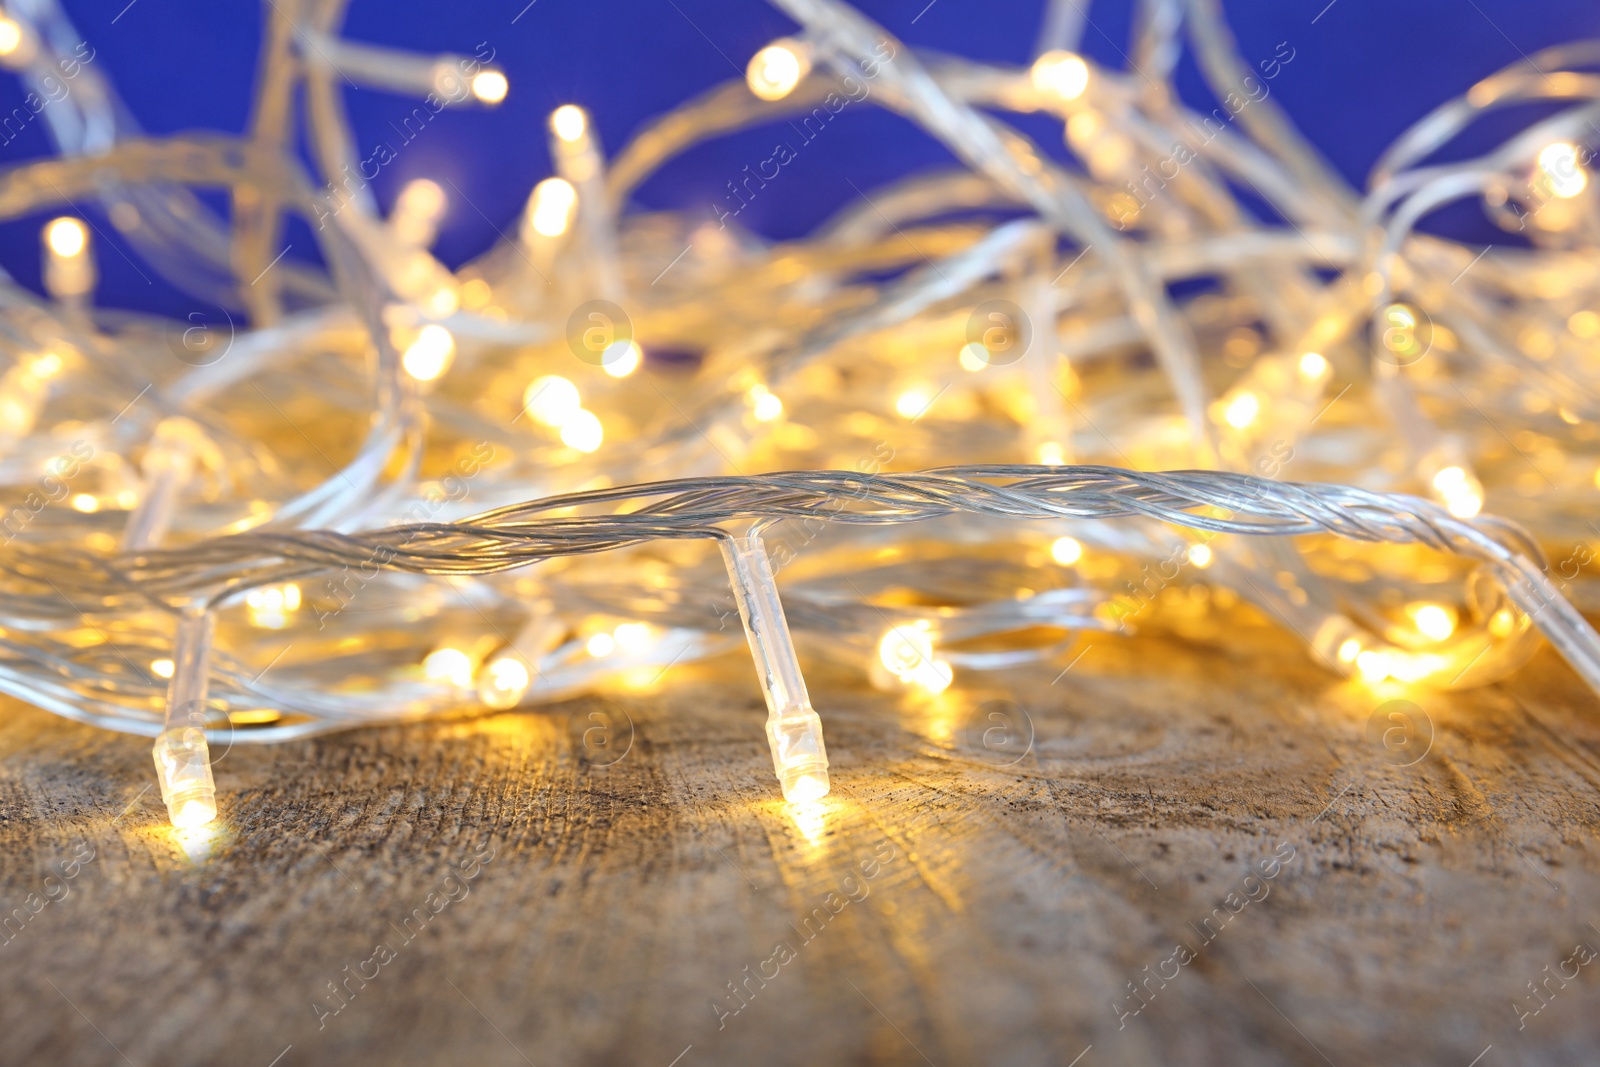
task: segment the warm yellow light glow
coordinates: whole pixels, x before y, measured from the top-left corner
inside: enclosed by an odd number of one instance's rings
[[[752,408],[752,417],[758,422],[772,422],[782,416],[784,409],[780,398],[768,390],[766,386],[757,383],[748,390],[747,396]]]
[[[1483,503],[1483,489],[1478,479],[1459,466],[1447,466],[1438,471],[1432,482],[1433,487],[1438,493],[1451,514],[1461,518],[1469,518],[1479,513]]]
[[[478,680],[478,694],[481,701],[491,708],[503,709],[515,706],[526,693],[531,683],[531,675],[527,665],[515,654],[506,654],[494,657],[483,667]]]
[[[397,200],[397,212],[429,219],[436,219],[444,213],[447,205],[447,198],[442,188],[435,182],[429,179],[417,179],[409,182],[404,186]]]
[[[615,342],[606,348],[601,357],[602,368],[606,374],[614,378],[623,378],[633,373],[642,363],[643,353],[638,344],[632,340]]]
[[[1299,371],[1303,378],[1314,381],[1326,375],[1329,369],[1328,361],[1320,353],[1312,352],[1304,353],[1299,362]]]
[[[160,658],[151,662],[150,666],[151,672],[160,677],[166,679],[170,679],[173,675],[175,671],[175,664],[173,660],[168,658]]]
[[[1340,661],[1346,663],[1354,663],[1363,651],[1361,643],[1358,639],[1351,637],[1341,643],[1337,651],[1337,656]]]
[[[588,410],[579,408],[560,426],[560,436],[563,443],[570,447],[586,453],[592,453],[600,447],[604,438],[603,427],[598,417]]]
[[[75,510],[86,513],[92,513],[98,511],[100,507],[100,501],[95,495],[87,493],[80,493],[72,495],[70,503]]]
[[[1565,142],[1555,142],[1542,149],[1537,156],[1537,164],[1554,196],[1564,199],[1575,197],[1583,191],[1588,181],[1579,159],[1578,152],[1572,144]]]
[[[76,257],[84,251],[87,243],[87,231],[83,223],[76,218],[60,217],[46,225],[46,242],[55,255],[65,258]]]
[[[1052,544],[1051,549],[1052,558],[1058,565],[1069,566],[1076,563],[1083,557],[1083,545],[1074,538],[1064,536],[1056,539]]]
[[[251,623],[258,627],[280,629],[288,625],[290,613],[298,610],[301,605],[301,590],[297,583],[260,587],[250,590],[246,595],[246,603]]]
[[[618,625],[613,632],[616,645],[626,653],[636,654],[647,650],[654,642],[654,631],[647,623],[633,622]]]
[[[1231,426],[1237,429],[1244,429],[1254,422],[1260,410],[1260,398],[1253,392],[1247,390],[1241,392],[1228,403],[1224,411],[1224,420]]]
[[[557,237],[566,232],[570,225],[577,199],[576,189],[563,178],[547,178],[536,185],[530,203],[531,224],[537,233],[546,237]]]
[[[496,105],[504,100],[508,92],[509,84],[505,75],[497,70],[484,70],[476,74],[471,81],[471,90],[478,100],[489,105]]]
[[[568,143],[576,142],[584,136],[587,126],[587,115],[582,109],[574,105],[569,104],[558,107],[552,114],[550,120],[550,127],[557,137]]]
[[[190,829],[208,824],[217,818],[217,811],[214,803],[201,798],[192,798],[181,803],[171,817],[173,825],[179,829]]]
[[[403,368],[417,381],[431,381],[440,377],[449,368],[455,353],[455,341],[449,330],[439,324],[428,324],[419,331],[417,337],[406,350],[402,358]]]
[[[1064,446],[1054,441],[1047,441],[1039,444],[1036,450],[1036,459],[1039,464],[1050,466],[1060,466],[1066,463],[1066,454]]]
[[[919,687],[928,693],[936,695],[948,687],[953,679],[953,669],[950,664],[934,657],[932,625],[927,619],[893,626],[881,638],[878,648],[879,662],[903,683]]]
[[[1381,681],[1390,676],[1389,663],[1389,655],[1371,649],[1358,653],[1355,662],[1358,670],[1365,681],[1372,683]]]
[[[1576,336],[1582,338],[1592,338],[1600,334],[1600,315],[1591,310],[1582,310],[1571,315],[1567,321],[1567,328]]]
[[[466,652],[453,647],[445,646],[430,653],[423,661],[424,674],[430,681],[447,681],[456,686],[466,688],[472,685],[473,677],[473,662]]]
[[[963,370],[970,372],[979,372],[989,365],[989,351],[982,345],[975,342],[963,346],[959,354],[958,361]]]
[[[1059,50],[1053,50],[1042,54],[1031,67],[1031,80],[1034,88],[1042,92],[1051,92],[1066,101],[1074,100],[1083,94],[1089,82],[1090,72],[1086,62],[1077,54]]]
[[[902,417],[908,419],[914,419],[921,415],[930,404],[932,399],[927,392],[919,388],[913,388],[905,391],[895,400],[895,410]]]
[[[524,395],[524,406],[531,418],[544,425],[559,428],[581,410],[581,399],[577,387],[565,377],[549,375],[534,380],[527,388]]]
[[[60,372],[64,364],[61,356],[53,352],[46,352],[33,360],[29,367],[29,373],[34,377],[42,380],[51,378]]]
[[[829,792],[829,785],[827,781],[814,775],[806,774],[797,777],[785,791],[785,800],[792,804],[805,804],[817,802]]]
[[[608,656],[616,649],[617,642],[612,634],[603,632],[594,635],[588,639],[585,647],[590,655],[598,658]]]
[[[455,284],[449,283],[438,287],[420,301],[420,305],[428,316],[435,318],[445,318],[455,313],[460,307],[460,294]]]
[[[20,24],[8,16],[0,15],[0,57],[10,56],[15,53],[21,44],[23,37]]]
[[[763,100],[774,101],[789,95],[809,71],[810,65],[803,48],[793,41],[779,40],[765,47],[754,55],[747,66],[746,77],[748,87],[753,94]]]
[[[1426,603],[1408,605],[1407,610],[1419,632],[1434,641],[1443,641],[1450,637],[1456,626],[1456,619],[1454,611],[1442,605]]]
[[[1186,555],[1189,562],[1198,568],[1204,569],[1210,565],[1213,560],[1213,553],[1209,546],[1202,544],[1193,544],[1187,551]]]

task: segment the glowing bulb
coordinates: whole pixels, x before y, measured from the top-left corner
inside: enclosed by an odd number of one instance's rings
[[[758,422],[771,422],[782,416],[784,409],[781,399],[769,391],[766,386],[758,384],[751,387],[747,394],[752,407],[752,416]]]
[[[1057,539],[1052,543],[1051,550],[1052,557],[1056,563],[1065,566],[1069,566],[1078,562],[1083,554],[1083,545],[1074,538],[1064,536]]]
[[[435,219],[442,215],[447,205],[446,195],[438,184],[428,179],[417,179],[407,183],[400,192],[396,206],[397,212],[429,219]]]
[[[1438,471],[1432,481],[1433,488],[1437,491],[1451,514],[1461,518],[1471,518],[1481,510],[1483,502],[1482,484],[1460,466],[1447,466]]]
[[[596,451],[604,441],[603,427],[598,417],[588,410],[579,408],[560,427],[560,438],[564,444],[581,452],[590,453]]]
[[[629,340],[614,342],[602,352],[601,361],[602,368],[606,374],[614,378],[623,378],[633,373],[642,363],[643,353],[636,342]]]
[[[65,258],[76,257],[84,251],[87,243],[87,231],[82,222],[77,219],[69,217],[60,217],[49,223],[46,229],[46,240],[51,250],[55,255]]]
[[[1558,198],[1567,199],[1579,195],[1587,185],[1587,177],[1581,166],[1576,148],[1568,142],[1555,142],[1542,149],[1538,154],[1537,165],[1544,176],[1552,193]]]
[[[168,658],[160,658],[151,662],[150,667],[152,673],[164,679],[171,679],[175,671],[175,664],[173,660]]]
[[[164,803],[167,807],[172,824],[179,829],[189,829],[207,824],[216,818],[215,787],[209,760],[209,750],[204,731],[197,727],[178,727],[165,730],[156,738],[152,751]]]
[[[584,136],[587,126],[587,116],[581,108],[569,104],[558,107],[550,116],[550,126],[555,135],[564,142],[573,143],[578,141]]]
[[[13,19],[7,16],[0,15],[0,57],[8,57],[14,54],[21,45],[23,37],[21,26]]]
[[[1419,632],[1435,641],[1445,641],[1455,631],[1456,621],[1454,612],[1440,604],[1412,604],[1406,609]]]
[[[536,232],[545,237],[557,237],[566,232],[570,225],[577,199],[576,189],[563,178],[549,178],[542,181],[535,187],[529,208],[532,226]]]
[[[1358,670],[1364,680],[1370,683],[1374,683],[1382,681],[1390,676],[1390,660],[1387,654],[1372,650],[1367,650],[1359,653],[1355,661]]]
[[[476,74],[470,82],[471,90],[479,101],[492,106],[498,104],[505,99],[509,88],[508,80],[504,74],[495,70],[484,70]]]
[[[821,777],[810,774],[802,774],[789,783],[785,793],[785,800],[792,804],[801,804],[814,803],[829,793],[829,783]]]
[[[473,679],[473,663],[467,653],[457,648],[446,646],[431,652],[423,661],[424,676],[431,681],[447,681],[460,688],[471,687]]]
[[[613,632],[616,645],[627,653],[637,654],[646,650],[654,643],[654,632],[647,623],[634,622],[619,624]]]
[[[963,346],[958,357],[959,365],[968,372],[979,372],[989,365],[989,350],[982,345],[975,342]]]
[[[1212,550],[1205,544],[1194,544],[1188,549],[1186,554],[1189,562],[1198,568],[1204,569],[1210,565],[1214,558]]]
[[[478,698],[488,707],[502,709],[513,707],[521,701],[531,684],[531,675],[527,665],[516,654],[503,654],[491,659],[480,672],[477,685]]]
[[[246,603],[252,625],[264,628],[280,629],[288,625],[290,613],[298,610],[301,604],[301,590],[297,583],[286,583],[282,585],[260,587],[250,590],[246,595]]]
[[[1320,353],[1312,352],[1304,353],[1299,362],[1299,372],[1305,379],[1314,381],[1320,379],[1328,372],[1329,366],[1328,361]]]
[[[773,43],[758,51],[749,62],[746,73],[747,84],[751,92],[761,100],[774,101],[789,95],[809,71],[810,65],[802,47],[793,41],[781,40]]]
[[[561,427],[581,409],[581,399],[577,387],[566,378],[554,375],[539,378],[530,383],[524,395],[524,407],[532,418],[544,425],[557,428]]]
[[[49,352],[41,355],[29,365],[29,373],[34,377],[40,379],[48,379],[60,372],[64,364],[61,356],[53,352]]]
[[[895,410],[902,417],[908,419],[915,419],[923,413],[933,400],[921,389],[913,388],[902,393],[895,401]]]
[[[74,509],[84,513],[92,513],[99,510],[100,502],[96,496],[88,493],[80,493],[72,495],[71,505]]]
[[[1052,93],[1067,101],[1074,100],[1083,94],[1089,81],[1090,71],[1085,61],[1076,54],[1055,49],[1042,55],[1034,63],[1030,73],[1033,86],[1039,91]]]
[[[1349,638],[1341,643],[1337,651],[1337,658],[1344,663],[1354,663],[1363,652],[1361,642],[1355,638]]]
[[[879,661],[904,684],[918,686],[930,694],[936,694],[949,687],[953,679],[953,669],[949,663],[934,658],[932,624],[927,620],[918,620],[913,623],[898,625],[887,631],[880,640],[878,648]]]
[[[933,647],[930,634],[931,624],[925,619],[892,627],[881,638],[878,648],[880,660],[885,667],[903,680],[921,664],[932,661]]]
[[[1065,465],[1066,457],[1064,446],[1054,441],[1041,442],[1037,447],[1036,452],[1037,462],[1042,465],[1053,466]]]
[[[1036,60],[1031,69],[1031,81],[1036,90],[1054,94],[1066,101],[1077,99],[1087,88],[1090,72],[1086,62],[1079,56],[1070,52],[1054,50],[1045,53]]]
[[[210,823],[217,815],[214,803],[208,803],[202,799],[195,798],[182,802],[172,817],[173,826],[180,829],[190,829]]]
[[[590,655],[597,658],[608,656],[616,649],[617,644],[616,640],[612,634],[602,632],[594,635],[588,639],[585,647]]]
[[[1256,418],[1260,410],[1260,399],[1254,392],[1242,391],[1224,409],[1224,420],[1231,426],[1237,429],[1243,429],[1249,426]]]
[[[445,327],[437,324],[430,324],[423,327],[403,355],[402,362],[404,369],[417,381],[432,381],[441,376],[449,367],[455,354],[455,343],[453,337]]]

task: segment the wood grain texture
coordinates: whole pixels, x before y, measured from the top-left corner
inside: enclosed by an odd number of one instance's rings
[[[9,701],[0,717],[0,908],[28,915],[0,946],[0,1063],[15,1064],[247,1065],[925,1064],[1116,1065],[1441,1064],[1449,1067],[1592,1063],[1600,1046],[1600,964],[1567,964],[1577,943],[1600,947],[1600,724],[1595,700],[1548,651],[1507,685],[1455,695],[1411,694],[1434,725],[1431,751],[1412,767],[1366,736],[1378,696],[1313,668],[1295,644],[1263,627],[1241,635],[1249,651],[1211,651],[1152,638],[1099,639],[1062,678],[1059,665],[1005,676],[1036,732],[1026,757],[997,768],[1014,745],[972,712],[994,692],[970,689],[921,705],[870,691],[854,676],[814,669],[811,687],[827,726],[836,790],[820,817],[796,820],[777,799],[747,660],[675,669],[658,692],[462,722],[374,730],[226,755],[217,768],[227,829],[196,859],[179,847],[153,794],[147,742],[74,725]],[[88,842],[94,856],[64,882],[58,874]],[[1293,852],[1268,879],[1256,863]]]

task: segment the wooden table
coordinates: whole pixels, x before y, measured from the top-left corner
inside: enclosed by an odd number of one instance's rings
[[[1466,693],[1407,693],[1426,717],[1367,724],[1383,697],[1314,668],[1296,643],[1263,626],[1238,635],[1249,651],[1210,650],[1152,637],[1098,638],[1076,663],[983,677],[930,703],[871,691],[856,675],[814,667],[811,690],[827,724],[835,790],[824,809],[794,816],[777,800],[747,659],[674,669],[658,691],[458,722],[373,730],[227,754],[217,768],[226,827],[211,838],[178,842],[155,796],[147,741],[81,727],[7,700],[0,730],[0,904],[12,921],[0,946],[0,1061],[7,1065],[349,1065],[1054,1064],[1565,1065],[1600,1061],[1600,970],[1576,946],[1600,947],[1600,724],[1595,699],[1548,650],[1507,684]],[[1009,695],[1025,706],[1034,735],[1015,711],[982,703]]]

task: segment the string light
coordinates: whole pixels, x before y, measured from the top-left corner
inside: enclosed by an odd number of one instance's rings
[[[1083,557],[1083,545],[1074,538],[1064,536],[1056,539],[1051,546],[1051,555],[1054,561],[1063,566],[1069,566],[1078,562]]]
[[[410,376],[419,381],[428,382],[437,379],[448,369],[455,355],[455,341],[447,328],[437,324],[428,324],[419,331],[415,340],[407,348],[402,357],[403,367]]]
[[[1537,166],[1552,195],[1562,199],[1569,199],[1577,196],[1587,187],[1587,177],[1579,161],[1578,151],[1572,144],[1565,142],[1555,142],[1540,150],[1537,159]]]
[[[1270,95],[1229,138],[1193,143],[1206,120],[1163,85],[1056,50],[1025,69],[925,57],[834,0],[776,0],[802,30],[759,51],[737,80],[664,116],[609,159],[583,108],[567,103],[548,117],[554,174],[536,177],[516,239],[453,271],[430,252],[450,204],[439,182],[408,181],[385,219],[332,158],[354,141],[338,107],[306,109],[282,143],[313,145],[310,161],[282,159],[276,140],[129,139],[105,92],[52,101],[60,158],[13,169],[7,217],[50,217],[71,190],[160,188],[110,209],[131,250],[181,286],[223,272],[245,312],[226,323],[125,321],[94,313],[95,245],[82,219],[54,218],[40,233],[46,301],[12,290],[0,311],[15,350],[0,377],[0,461],[14,490],[69,503],[0,544],[12,690],[40,704],[148,737],[172,823],[205,826],[217,812],[207,731],[248,743],[656,684],[668,668],[727,649],[722,578],[705,567],[717,543],[768,710],[767,740],[782,793],[803,812],[829,791],[827,756],[762,535],[771,523],[796,534],[805,574],[783,589],[796,626],[882,684],[953,709],[977,672],[1065,661],[1038,634],[1133,628],[1229,638],[1222,614],[1171,624],[1166,605],[1251,600],[1329,669],[1371,685],[1483,685],[1519,668],[1540,632],[1599,690],[1600,640],[1552,582],[1540,548],[1569,553],[1573,517],[1591,509],[1600,466],[1588,389],[1600,327],[1598,283],[1578,268],[1596,221],[1575,101],[1559,100],[1482,158],[1439,162],[1468,118],[1526,102],[1526,79],[1492,76],[1400,137],[1359,193],[1302,149]],[[971,173],[913,176],[798,239],[770,245],[732,220],[753,197],[784,194],[754,169],[727,183],[710,221],[700,213],[625,213],[642,181],[694,144],[763,122],[833,82],[811,78],[812,65],[931,134]],[[479,64],[358,43],[305,24],[261,84],[263,110],[283,107],[331,62],[355,84],[492,106],[508,96],[505,74]],[[0,18],[0,64],[56,61],[78,36],[57,5],[16,5]],[[1511,257],[1411,233],[1418,219],[1467,196],[1532,245]],[[1165,55],[1184,31],[1213,51],[1229,38],[1205,4],[1141,11],[1140,38]],[[324,255],[278,262],[269,240],[294,214],[310,224]],[[213,219],[187,187],[250,192],[261,212]],[[115,392],[152,354],[176,357],[151,400]],[[1058,124],[1074,166],[1029,143],[1015,114]],[[125,656],[85,654],[84,603]],[[283,641],[320,652],[274,665],[270,689],[252,685]],[[573,342],[592,311],[609,325],[603,350]],[[1559,49],[1531,58],[1554,79],[1578,72]],[[1487,499],[1512,503],[1527,532],[1481,513]],[[1181,545],[1151,534],[1155,521],[1194,530]],[[1261,223],[1248,189],[1289,224]],[[979,340],[1004,319],[1004,351]],[[468,597],[483,627],[448,607]],[[1170,158],[1181,141],[1204,165]],[[1587,597],[1593,577],[1561,577]],[[527,618],[512,642],[499,622]]]
[[[473,680],[474,668],[472,659],[464,650],[446,645],[431,652],[423,659],[424,676],[431,681],[443,681],[462,688],[470,686]]]
[[[550,120],[550,126],[553,133],[564,142],[576,143],[586,135],[588,121],[585,112],[577,106],[569,104],[558,107],[553,111]]]
[[[775,101],[788,96],[810,70],[808,50],[799,43],[789,39],[776,41],[757,52],[747,65],[746,80],[750,91],[762,100]]]
[[[524,407],[532,418],[547,426],[559,428],[575,416],[581,409],[581,399],[578,389],[570,380],[558,375],[541,376],[530,384],[524,395]]]
[[[506,98],[509,88],[509,82],[504,74],[495,70],[485,70],[474,75],[471,82],[471,89],[474,95],[480,102],[490,105],[497,105]]]
[[[1051,51],[1040,55],[1031,68],[1030,75],[1034,89],[1052,94],[1064,101],[1072,101],[1082,96],[1089,83],[1090,73],[1087,63],[1078,54],[1062,51]]]
[[[601,366],[607,375],[614,378],[623,378],[630,375],[642,365],[643,355],[641,348],[631,340],[615,342],[606,348],[602,355]]]
[[[577,201],[577,194],[572,184],[561,178],[549,178],[537,183],[529,203],[529,219],[534,230],[540,235],[553,238],[561,236],[568,230]]]

